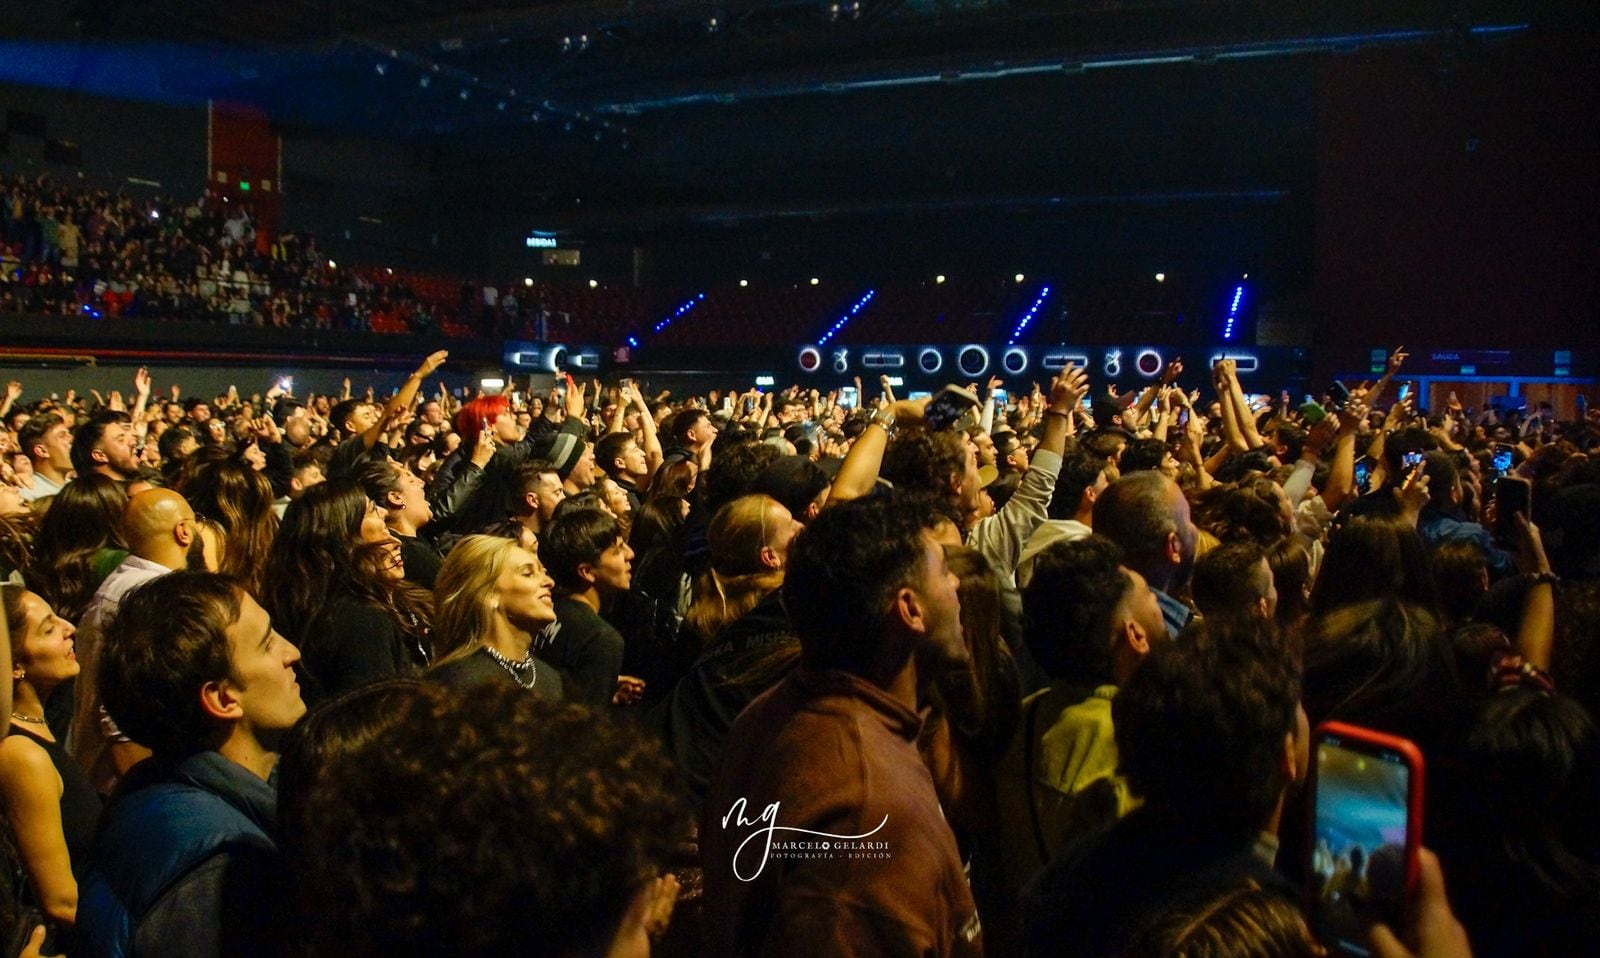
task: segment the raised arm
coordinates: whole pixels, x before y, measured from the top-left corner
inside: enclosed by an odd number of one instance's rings
[[[883,420],[889,420],[898,425],[921,419],[927,400],[902,400],[878,411],[852,445],[841,465],[826,501],[826,506],[862,497],[870,493],[877,480],[890,434]]]
[[[402,386],[386,403],[381,416],[360,437],[366,449],[371,449],[394,421],[398,420],[402,413],[409,410],[424,380],[445,362],[448,357],[448,351],[440,350],[428,356],[408,378]],[[348,391],[348,378],[345,382]]]

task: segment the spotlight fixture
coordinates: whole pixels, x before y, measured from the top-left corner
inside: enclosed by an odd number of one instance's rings
[[[385,76],[387,72],[387,64],[380,62],[375,65],[375,73],[380,76]]]
[[[330,259],[327,262],[327,267],[330,269],[337,269],[337,264],[334,260]]]
[[[706,32],[713,34],[717,33],[721,27],[721,22],[718,16],[711,16],[706,22]]]
[[[431,78],[426,75],[419,77],[419,86],[425,89],[430,86]]]
[[[459,98],[464,101],[468,99],[470,95],[469,91],[464,88],[459,92]]]
[[[598,280],[594,279],[590,279],[588,284],[591,289],[598,288],[599,284]]]
[[[740,279],[739,282],[739,286],[742,288],[748,287],[750,282],[746,279]]]
[[[820,284],[820,279],[817,277],[812,277],[810,280],[810,285],[815,286]]]
[[[525,287],[531,287],[535,281],[530,277],[525,277],[523,281]]]
[[[936,284],[942,284],[946,282],[946,276],[943,274],[939,274],[935,276],[934,280]]]
[[[1156,282],[1160,283],[1164,282],[1166,278],[1166,274],[1163,272],[1157,272],[1154,276]]]
[[[1014,281],[1019,284],[1025,281],[1025,275],[1022,273],[1017,273],[1014,277]]]

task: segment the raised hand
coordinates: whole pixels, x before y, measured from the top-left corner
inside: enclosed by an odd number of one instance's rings
[[[1402,485],[1393,492],[1401,508],[1402,515],[1414,526],[1421,512],[1429,502],[1428,478],[1425,473],[1425,463],[1418,463]]]
[[[1172,385],[1182,373],[1184,368],[1182,358],[1178,357],[1168,363],[1163,373],[1161,381],[1163,385]]]
[[[1409,355],[1405,350],[1405,346],[1398,346],[1388,358],[1388,372],[1391,374],[1399,370]]]
[[[427,356],[418,367],[415,374],[419,380],[424,379],[433,374],[448,358],[448,350],[439,350]],[[345,380],[346,388],[348,388],[348,380]]]
[[[7,383],[6,391],[8,400],[13,401],[17,399],[22,393],[22,385],[19,381],[13,380]]]
[[[1070,412],[1079,406],[1083,397],[1088,393],[1088,378],[1086,372],[1069,362],[1063,369],[1060,375],[1054,378],[1051,385],[1051,408],[1061,412]]]
[[[151,378],[146,367],[139,367],[134,376],[134,382],[135,392],[140,396],[148,397],[151,391]]]

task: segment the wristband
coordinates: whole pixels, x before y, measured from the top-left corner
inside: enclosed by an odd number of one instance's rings
[[[1560,577],[1552,571],[1547,571],[1543,572],[1526,574],[1526,579],[1530,585],[1542,585],[1547,584],[1553,586],[1560,582]]]

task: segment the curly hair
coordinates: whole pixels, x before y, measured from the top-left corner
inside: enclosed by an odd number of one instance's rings
[[[226,632],[240,618],[243,594],[235,583],[220,575],[182,570],[160,576],[129,592],[106,630],[99,658],[98,688],[107,711],[123,732],[158,755],[175,755],[212,746],[217,732],[215,722],[203,711],[198,693],[204,684],[229,677],[231,670],[230,645]]]
[[[967,457],[966,438],[953,430],[934,430],[918,427],[911,427],[899,431],[888,444],[884,453],[880,475],[898,490],[938,493],[954,499],[959,495],[952,487],[952,480],[959,481],[965,472]]]
[[[1253,475],[1232,483],[1217,486],[1201,494],[1196,503],[1195,524],[1224,543],[1249,541],[1265,547],[1293,533],[1292,523],[1283,511],[1283,492],[1278,484],[1266,476]]]
[[[416,698],[441,698],[447,694],[442,684],[418,678],[399,678],[381,681],[343,693],[312,710],[285,735],[276,772],[278,779],[278,822],[285,852],[293,857],[305,826],[304,805],[311,791],[327,769],[371,741],[380,732],[393,726],[405,712],[405,704]]]
[[[62,618],[75,622],[82,616],[98,584],[93,571],[94,557],[103,548],[123,548],[126,544],[120,527],[127,497],[122,485],[107,477],[89,472],[68,483],[57,495],[41,521],[34,542],[34,558],[26,574],[29,587],[46,599]]]
[[[218,571],[235,579],[252,595],[261,595],[265,568],[279,524],[270,483],[264,476],[247,465],[233,460],[199,464],[184,489],[184,496],[198,513],[218,522],[227,534]]]
[[[1205,822],[1208,829],[1255,834],[1279,800],[1286,784],[1282,767],[1285,736],[1296,730],[1301,680],[1291,654],[1269,621],[1233,617],[1222,622],[1208,620],[1186,629],[1181,640],[1157,645],[1112,702],[1113,727],[1123,774],[1152,813],[1188,821]]]
[[[300,911],[313,954],[521,954],[546,957],[604,953],[638,890],[658,875],[690,824],[672,766],[654,741],[609,716],[574,705],[544,702],[513,689],[487,688],[460,701],[418,695],[402,701],[391,721],[324,769],[305,797],[300,858]]]

